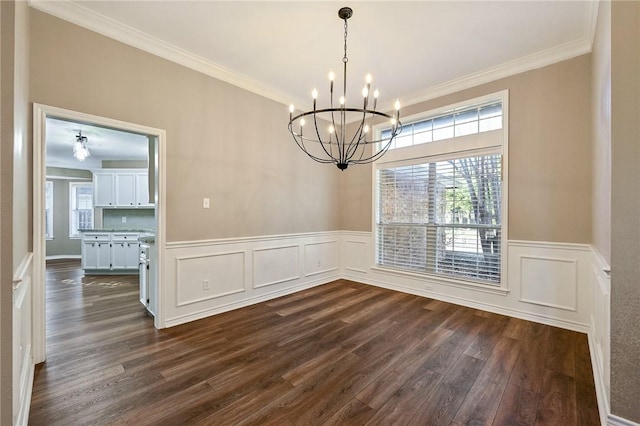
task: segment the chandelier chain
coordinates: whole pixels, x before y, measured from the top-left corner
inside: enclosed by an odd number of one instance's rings
[[[343,62],[348,62],[347,51],[347,29],[348,25],[347,23],[347,19],[344,19],[344,53]]]

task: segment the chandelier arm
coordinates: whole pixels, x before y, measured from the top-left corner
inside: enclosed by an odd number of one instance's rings
[[[304,138],[300,137],[300,141],[299,142],[298,137],[294,136],[294,140],[301,150],[308,156],[315,161],[321,163],[329,164],[330,163],[334,163],[336,162],[332,159],[327,159],[319,157],[316,156],[310,153],[306,148],[303,142]]]
[[[362,134],[363,124],[361,121],[358,127],[358,128],[355,132],[353,137],[350,143],[349,144],[349,149],[347,155],[349,159],[354,155],[360,143],[360,138]],[[357,143],[356,141],[357,138]]]
[[[318,139],[324,151],[329,157],[333,158],[333,157],[327,150],[325,146],[325,143],[321,137],[319,133],[318,125],[317,120],[317,113],[316,115],[314,110],[313,119],[314,125]],[[329,137],[329,147],[331,150],[331,134]]]
[[[389,139],[385,144],[381,150],[370,156],[365,158],[361,158],[357,160],[352,160],[351,163],[356,164],[363,164],[370,163],[376,160],[384,155],[388,150],[393,140],[402,130],[401,124],[398,120],[396,127],[392,129],[392,133]],[[380,142],[383,140],[379,140],[375,142]]]

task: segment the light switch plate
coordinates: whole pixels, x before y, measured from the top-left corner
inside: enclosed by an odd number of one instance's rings
[[[203,198],[203,208],[210,208],[210,199],[208,198]]]

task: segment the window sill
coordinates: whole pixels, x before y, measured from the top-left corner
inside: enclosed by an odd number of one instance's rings
[[[45,237],[46,242],[47,241],[51,241],[54,240],[55,237],[51,236],[52,237]]]
[[[68,239],[82,239],[82,235],[69,235]]]
[[[508,295],[509,291],[507,288],[499,286],[495,286],[457,279],[452,279],[434,275],[417,273],[413,272],[389,268],[388,268],[377,265],[370,268],[371,270],[390,275],[401,276],[415,278],[435,284],[448,286],[477,291],[504,296]]]

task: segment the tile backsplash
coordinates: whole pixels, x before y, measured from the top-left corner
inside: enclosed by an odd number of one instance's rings
[[[105,229],[130,229],[151,230],[155,229],[154,209],[103,209],[103,223],[102,227]],[[126,223],[123,223],[122,218],[126,216]]]

